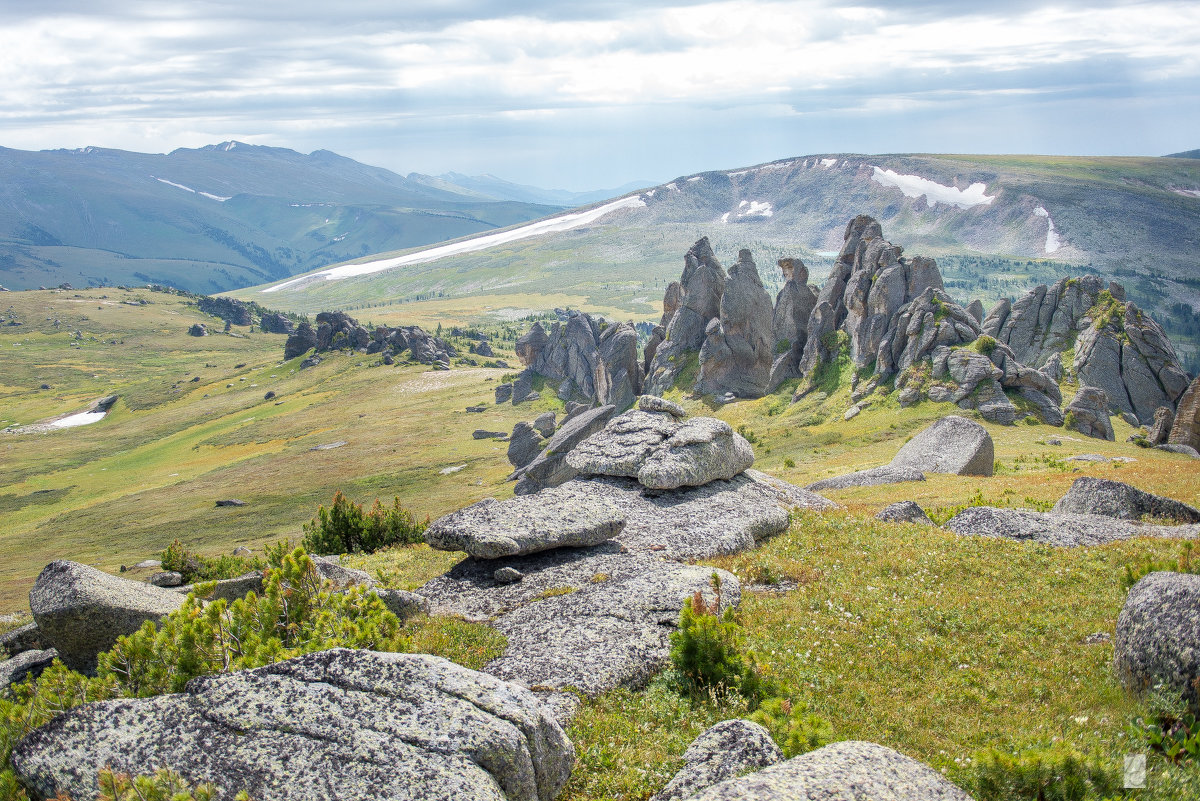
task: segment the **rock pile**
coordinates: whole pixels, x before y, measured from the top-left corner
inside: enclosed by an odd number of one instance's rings
[[[253,324],[253,315],[250,307],[242,301],[224,297],[198,296],[197,304],[200,311],[220,318],[234,325],[247,326]]]
[[[457,355],[456,350],[442,339],[429,334],[418,326],[403,326],[394,328],[381,326],[370,332],[350,316],[341,312],[322,312],[316,316],[316,330],[307,322],[300,323],[289,336],[285,344],[285,359],[295,358],[313,348],[319,353],[335,350],[352,350],[372,354],[381,353],[394,358],[408,351],[412,360],[419,363],[448,368],[452,357]]]
[[[643,369],[637,355],[637,332],[631,323],[612,324],[600,317],[572,310],[566,322],[556,321],[548,333],[539,321],[516,342],[516,354],[526,369],[524,380],[531,381],[533,374],[541,375],[557,385],[558,396],[564,400],[582,400],[624,409],[629,407],[642,389]],[[526,399],[528,392],[520,393],[513,386],[512,403],[519,403]]]

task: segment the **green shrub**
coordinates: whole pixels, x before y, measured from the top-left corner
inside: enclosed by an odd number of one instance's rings
[[[789,457],[784,459],[784,467],[790,469],[796,467],[796,462]]]
[[[741,435],[749,443],[753,445],[759,443],[760,439],[753,430],[742,424],[737,427],[737,433]]]
[[[409,511],[400,505],[399,497],[395,497],[392,508],[385,508],[377,498],[370,511],[364,511],[361,505],[353,503],[339,491],[335,493],[330,507],[319,506],[317,517],[304,526],[303,546],[309,551],[318,554],[371,553],[387,547],[423,542],[428,520],[418,522]]]
[[[1013,755],[992,749],[975,761],[972,789],[978,801],[1084,801],[1089,798],[1103,797],[1120,791],[1121,783],[1118,771],[1095,758],[1086,757],[1066,747],[1060,746],[1051,748],[1033,748]]]
[[[973,344],[973,349],[978,353],[989,356],[994,352],[998,343],[994,338],[988,335],[982,335],[977,338]]]
[[[180,774],[165,768],[159,768],[154,774],[132,777],[127,774],[115,773],[107,768],[102,768],[98,777],[99,792],[95,801],[212,801],[218,792],[212,784],[204,783],[192,787]],[[235,801],[248,801],[249,795],[243,790],[235,797]]]
[[[179,539],[175,539],[161,554],[162,570],[175,571],[181,574],[186,585],[199,581],[214,581],[237,577],[256,570],[262,570],[265,566],[264,562],[256,557],[241,557],[226,555],[215,557],[206,557],[189,550]]]
[[[833,729],[829,721],[809,711],[805,705],[782,698],[771,698],[763,701],[749,719],[765,727],[783,752],[785,757],[790,758],[817,749],[834,741]]]

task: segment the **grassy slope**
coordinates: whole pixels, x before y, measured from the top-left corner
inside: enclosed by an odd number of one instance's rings
[[[435,516],[488,495],[509,495],[503,445],[470,439],[474,427],[502,430],[558,403],[550,398],[529,408],[491,407],[485,414],[467,414],[465,406],[488,402],[499,370],[460,369],[440,374],[419,366],[383,367],[368,356],[333,356],[311,371],[280,361],[282,336],[188,338],[186,327],[203,316],[172,295],[107,291],[5,295],[26,325],[0,328],[0,419],[23,424],[77,410],[95,397],[117,391],[123,398],[108,419],[93,426],[41,435],[1,435],[0,613],[22,609],[29,584],[46,561],[65,556],[111,569],[152,556],[175,536],[213,554],[300,533],[301,524],[338,488],[360,501],[397,494],[412,509]],[[876,523],[870,516],[892,500],[913,499],[929,510],[964,503],[977,492],[991,502],[1021,506],[1051,503],[1081,474],[1113,477],[1193,503],[1200,501],[1200,479],[1183,457],[1124,444],[1129,428],[1118,420],[1116,443],[1067,438],[1059,428],[990,425],[1001,470],[992,478],[933,476],[926,482],[833,492],[845,511],[800,516],[789,532],[746,554],[713,561],[749,580],[767,571],[801,580],[794,591],[747,593],[742,612],[750,644],[811,706],[831,720],[838,735],[884,742],[962,778],[963,762],[983,745],[1021,746],[1059,738],[1095,753],[1118,753],[1133,704],[1112,678],[1112,644],[1084,645],[1087,634],[1112,630],[1122,602],[1120,568],[1144,554],[1173,555],[1176,543],[1145,540],[1099,548],[1066,550],[956,537],[942,531]],[[728,702],[693,706],[654,684],[646,691],[617,690],[587,704],[571,731],[580,760],[565,799],[644,798],[673,772],[686,745],[707,723],[744,712]],[[826,400],[787,405],[784,394],[722,408],[714,413],[757,438],[758,467],[797,483],[885,462],[909,436],[952,407],[927,404],[901,411],[889,397],[849,422],[840,420],[848,389],[842,384]],[[457,557],[420,546],[352,560],[395,586],[413,588],[450,567]],[[1063,462],[1068,455],[1090,452],[1136,458],[1132,465]],[[215,509],[212,502],[230,496],[250,502],[241,509]],[[692,413],[710,413],[703,403],[678,396]],[[73,329],[85,333],[81,349],[69,345]],[[312,446],[343,440],[344,447],[312,452]],[[440,476],[439,469],[461,464],[460,472]],[[120,305],[139,296],[148,306]]]

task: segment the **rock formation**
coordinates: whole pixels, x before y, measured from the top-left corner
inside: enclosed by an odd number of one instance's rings
[[[310,350],[317,347],[317,334],[309,322],[301,322],[289,336],[285,343],[284,356],[285,360],[290,360],[306,353]]]
[[[220,318],[234,325],[248,326],[253,323],[251,308],[244,301],[223,297],[198,296],[197,304],[200,311]]]
[[[785,258],[778,261],[785,283],[777,295],[773,315],[773,328],[776,356],[771,368],[768,391],[773,391],[783,382],[789,379],[801,377],[800,364],[808,337],[808,324],[817,299],[816,294],[808,284],[808,271],[801,259]]]
[[[579,312],[571,312],[566,322],[556,321],[548,333],[539,321],[515,343],[517,356],[528,371],[545,377],[558,386],[558,396],[564,400],[577,399],[615,406],[619,409],[628,408],[641,392],[643,372],[637,353],[637,332],[631,323],[612,324],[602,318]]]
[[[1085,276],[1080,278],[1062,279],[1049,288],[1041,284],[1014,302],[1004,298],[996,304],[983,323],[983,332],[1011,348],[1019,362],[1035,367],[1041,367],[1054,354],[1068,349],[1079,331],[1085,327],[1084,321],[1106,287],[1098,276]],[[1123,290],[1118,288],[1117,292],[1123,298]]]
[[[261,330],[265,333],[284,334],[291,335],[295,329],[295,325],[289,318],[282,314],[278,313],[264,313],[261,318],[260,323]]]
[[[1191,383],[1179,401],[1168,440],[1169,445],[1189,447],[1196,450],[1200,450],[1200,377],[1196,377]]]
[[[1154,421],[1146,438],[1151,445],[1161,445],[1167,443],[1174,423],[1175,417],[1174,413],[1170,407],[1163,406],[1155,410]]]
[[[285,344],[285,359],[295,358],[314,348],[320,353],[336,350],[352,350],[372,354],[380,353],[395,357],[407,351],[414,362],[448,368],[452,357],[457,355],[455,349],[440,338],[430,335],[418,326],[378,327],[373,331],[369,331],[350,316],[341,312],[322,312],[316,316],[317,327],[315,331],[308,322],[301,322],[289,336]]]
[[[774,354],[773,309],[749,250],[739,251],[738,261],[731,267],[720,302],[718,319],[708,321],[700,354],[700,370],[695,389],[697,393],[721,396],[731,394],[738,397],[753,398],[761,397],[767,391]]]
[[[708,324],[719,317],[721,300],[726,285],[726,275],[706,237],[697,241],[685,256],[685,266],[676,292],[669,286],[664,302],[664,319],[674,300],[675,306],[665,326],[665,340],[658,346],[646,377],[646,393],[660,395],[672,387],[690,354],[698,353],[704,343]]]
[[[1112,441],[1115,437],[1109,418],[1109,401],[1107,393],[1101,389],[1089,386],[1081,386],[1066,410],[1065,426],[1091,437]]]
[[[891,467],[906,467],[924,472],[949,473],[960,475],[992,476],[994,469],[994,448],[992,440],[986,429],[976,422],[958,416],[950,415],[942,418],[915,436],[901,448],[891,462]]]

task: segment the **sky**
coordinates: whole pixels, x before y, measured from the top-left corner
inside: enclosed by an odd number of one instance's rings
[[[325,149],[398,172],[489,174],[548,188],[597,189],[808,154],[928,152],[1159,155],[1200,147],[1200,2],[1111,3],[1099,1],[977,3],[949,0],[847,4],[833,0],[682,2],[666,0],[338,0],[192,0],[188,2],[117,0],[0,0],[0,146],[30,150],[100,146],[154,153],[232,140],[308,151]]]

